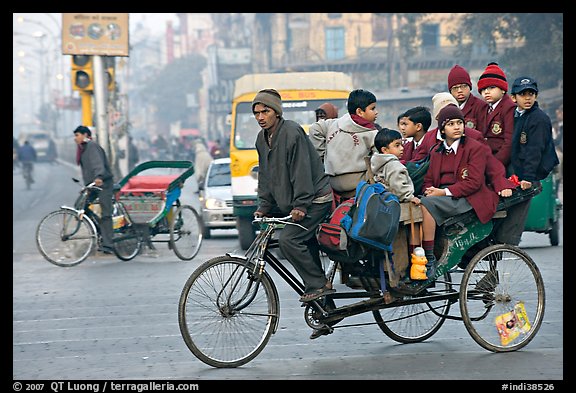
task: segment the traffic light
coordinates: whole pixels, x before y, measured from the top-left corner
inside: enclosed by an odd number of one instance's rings
[[[84,55],[72,55],[72,86],[73,90],[80,91],[93,91],[94,87],[93,71],[92,62],[92,56]]]
[[[112,68],[106,68],[105,72],[107,85],[108,90],[113,91],[115,87],[114,70],[114,68],[110,67]]]
[[[108,90],[113,91],[115,88],[115,57],[111,56],[103,56],[105,71],[105,80],[106,86]]]

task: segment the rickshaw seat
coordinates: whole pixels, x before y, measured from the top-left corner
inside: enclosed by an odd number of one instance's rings
[[[175,180],[179,175],[140,175],[130,178],[126,184],[120,190],[121,193],[139,193],[148,192],[163,193],[167,191],[170,183]]]
[[[507,215],[507,209],[512,206],[531,198],[541,192],[541,187],[537,186],[526,190],[516,189],[511,196],[506,198],[500,197],[495,214],[494,213],[493,219],[505,218]],[[476,214],[473,209],[464,213],[449,218],[443,225],[444,229],[452,225],[457,224],[462,227],[466,224],[477,218]]]

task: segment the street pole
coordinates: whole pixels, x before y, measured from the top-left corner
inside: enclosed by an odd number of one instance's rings
[[[107,107],[108,97],[107,80],[102,56],[94,55],[93,58],[94,84],[95,111],[96,113],[96,123],[98,139],[98,142],[105,152],[108,158],[112,157],[111,155],[108,124]]]
[[[92,93],[88,91],[80,91],[81,102],[82,118],[82,122],[81,124],[87,127],[93,127],[92,104]]]

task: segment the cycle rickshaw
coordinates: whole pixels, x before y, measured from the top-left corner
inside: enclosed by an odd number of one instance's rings
[[[516,246],[494,243],[491,237],[494,221],[505,215],[506,207],[539,193],[539,188],[524,191],[518,190],[509,198],[502,198],[493,220],[482,225],[473,211],[452,218],[438,230],[435,252],[439,263],[435,276],[425,281],[412,293],[396,292],[393,283],[401,279],[408,265],[400,266],[402,244],[407,249],[406,226],[401,227],[394,242],[395,267],[375,249],[360,260],[347,264],[332,260],[326,271],[327,278],[333,282],[337,268],[359,275],[364,289],[332,293],[305,304],[304,319],[312,329],[327,329],[329,334],[336,328],[355,326],[340,324],[348,317],[371,311],[376,323],[385,335],[400,343],[421,342],[433,336],[447,319],[462,320],[471,337],[482,347],[492,352],[510,352],[522,348],[534,338],[542,323],[545,305],[544,284],[537,265],[527,253]],[[261,231],[244,256],[228,254],[210,259],[197,268],[186,281],[179,300],[178,316],[180,331],[189,350],[201,361],[213,367],[238,367],[254,359],[264,348],[279,326],[280,303],[276,286],[266,268],[271,267],[299,296],[304,293],[304,285],[272,252],[279,244],[274,232],[285,225],[299,225],[288,218],[262,218],[255,221],[261,224]],[[458,302],[460,315],[450,315],[450,307]],[[391,293],[382,293],[381,276]],[[380,269],[382,260],[386,261],[384,275]],[[460,282],[451,278],[461,274]],[[459,269],[457,264],[465,264],[465,269]]]
[[[185,182],[194,172],[193,164],[189,161],[149,161],[140,164],[114,186],[113,215],[114,239],[114,253],[121,260],[128,261],[136,257],[140,252],[144,244],[159,243],[166,243],[181,260],[191,260],[198,254],[202,241],[202,220],[194,208],[180,202],[181,191]],[[100,241],[100,208],[95,185],[92,183],[83,187],[73,207],[62,206],[56,211],[50,213],[41,220],[36,231],[36,241],[38,249],[45,259],[58,266],[65,267],[77,265],[93,253]]]

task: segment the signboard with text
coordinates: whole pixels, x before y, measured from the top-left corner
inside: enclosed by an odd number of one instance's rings
[[[62,54],[69,55],[91,55],[114,56],[129,56],[129,32],[128,13],[62,13]]]

